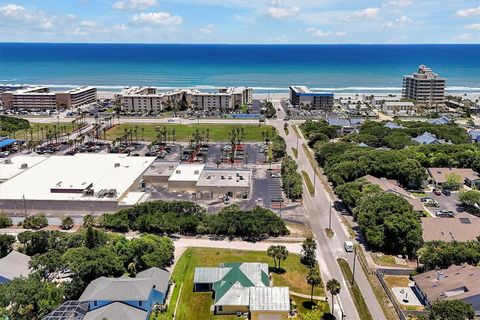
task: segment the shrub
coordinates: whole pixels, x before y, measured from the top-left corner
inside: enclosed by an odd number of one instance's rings
[[[12,219],[5,214],[3,213],[1,214],[0,215],[0,228],[6,228],[12,226]]]
[[[26,229],[32,229],[37,230],[45,227],[48,226],[48,220],[46,216],[42,214],[38,215],[31,215],[25,218],[25,219],[22,223],[22,227]]]
[[[72,217],[68,216],[64,216],[62,219],[61,224],[61,228],[64,230],[70,230],[74,225],[74,221]]]

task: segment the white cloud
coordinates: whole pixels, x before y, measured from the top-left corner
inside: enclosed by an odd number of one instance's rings
[[[13,4],[8,4],[0,8],[0,26],[10,25],[14,25],[18,27],[24,26],[29,29],[38,29],[46,31],[54,28],[56,19],[52,16],[48,15],[42,11],[30,11],[21,6]]]
[[[472,39],[472,34],[470,33],[464,33],[453,37],[454,39],[461,40],[468,40]]]
[[[95,28],[97,27],[97,23],[94,21],[89,20],[85,20],[80,22],[80,26],[86,28]]]
[[[322,29],[313,28],[309,28],[304,31],[306,32],[317,37],[321,37],[338,36],[345,36],[346,34],[346,32],[342,32],[324,31],[320,30]]]
[[[411,0],[392,0],[387,2],[388,5],[396,7],[405,7],[409,6],[413,4],[413,1]]]
[[[201,27],[197,30],[199,30],[199,32],[206,34],[212,34],[215,30],[215,25],[213,24],[208,24],[208,25]]]
[[[476,30],[480,30],[480,23],[475,23],[477,24],[472,24],[464,26],[465,29]]]
[[[401,27],[408,23],[412,22],[412,21],[409,17],[405,16],[401,16],[394,21],[390,21],[386,23],[384,27],[388,29],[396,29]]]
[[[114,24],[113,30],[118,31],[126,31],[128,29],[126,25],[124,24],[116,24],[115,26]]]
[[[340,17],[340,20],[345,22],[363,20],[369,20],[377,18],[380,11],[380,9],[376,7],[371,7],[373,8],[368,8],[360,10],[358,10]]]
[[[120,10],[144,10],[157,5],[157,0],[122,0],[115,3],[114,2],[113,8]]]
[[[238,21],[245,24],[249,24],[253,22],[254,20],[254,18],[252,16],[244,15],[235,14],[233,17]]]
[[[479,16],[480,14],[480,6],[479,6],[475,8],[463,9],[457,11],[456,14],[459,17],[464,17]]]
[[[164,27],[174,27],[179,25],[183,23],[182,17],[177,15],[173,15],[168,12],[150,12],[148,13],[142,13],[134,15],[132,19],[136,23],[150,25],[154,25]]]
[[[297,6],[289,6],[285,5],[283,0],[270,0],[269,5],[266,9],[264,13],[267,16],[275,19],[279,19],[293,17],[297,16],[300,12],[300,8]]]

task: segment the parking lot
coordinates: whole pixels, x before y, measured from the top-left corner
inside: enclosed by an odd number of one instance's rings
[[[427,197],[432,199],[438,203],[438,207],[428,207],[431,213],[435,215],[435,211],[436,212],[440,210],[448,211],[452,211],[453,213],[457,213],[458,211],[459,206],[461,205],[458,196],[458,192],[452,192],[450,196],[447,196],[443,194],[439,195],[437,195],[430,191],[431,192],[426,192],[427,196]]]

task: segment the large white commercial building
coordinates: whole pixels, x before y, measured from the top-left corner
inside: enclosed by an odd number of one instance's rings
[[[154,87],[130,87],[125,89],[115,97],[120,101],[122,110],[128,113],[159,113],[169,108],[173,108],[175,104],[182,103],[189,107],[194,109],[207,111],[212,110],[233,110],[240,107],[245,104],[250,104],[252,101],[252,89],[244,87],[235,87],[221,88],[216,92],[205,92],[189,89],[166,92],[160,92]]]
[[[403,79],[403,89],[402,94],[403,98],[414,99],[418,104],[431,105],[443,104],[445,98],[446,79],[441,77],[430,69],[424,65],[420,65],[418,70],[419,71],[410,75],[405,75]]]
[[[8,213],[16,214],[35,213],[51,213],[60,212],[69,214],[100,213],[116,210],[121,207],[134,205],[146,199],[147,195],[140,191],[140,184],[143,174],[155,160],[155,157],[131,157],[119,154],[77,154],[73,156],[30,157],[29,159],[14,157],[9,161],[0,162],[0,172],[6,172],[4,179],[0,186],[0,198],[1,210]]]
[[[48,87],[40,86],[35,87],[21,87],[17,88],[12,86],[10,91],[6,91],[2,93],[1,98],[2,104],[4,108],[29,109],[40,109],[71,108],[75,108],[85,104],[92,103],[97,100],[97,89],[94,87],[89,87],[85,86],[72,89],[67,91],[57,92],[51,92]]]
[[[299,107],[303,107],[313,109],[318,109],[327,111],[331,109],[334,103],[334,93],[319,92],[315,92],[305,86],[290,86],[290,101],[293,106]]]

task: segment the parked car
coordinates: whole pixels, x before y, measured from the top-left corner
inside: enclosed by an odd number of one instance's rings
[[[454,212],[452,211],[443,210],[439,210],[435,212],[435,215],[438,217],[454,217]]]
[[[353,252],[354,250],[354,245],[352,241],[345,241],[344,246],[345,251],[348,252]]]
[[[447,189],[443,189],[442,192],[445,196],[450,196],[451,195],[451,191]]]
[[[276,173],[271,173],[271,177],[274,178],[281,178],[281,173],[279,172],[274,172]]]
[[[438,196],[440,196],[442,194],[440,190],[438,189],[433,189],[433,193]]]

